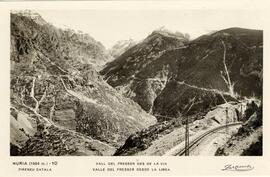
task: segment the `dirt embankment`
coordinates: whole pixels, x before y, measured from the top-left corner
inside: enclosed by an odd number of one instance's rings
[[[238,155],[245,156],[261,156],[262,154],[262,108],[261,104],[259,107],[254,103],[256,102],[252,102],[247,105],[247,108],[244,117],[245,123],[239,128],[238,132],[231,137],[225,144],[216,151],[216,155],[221,156],[240,156]]]

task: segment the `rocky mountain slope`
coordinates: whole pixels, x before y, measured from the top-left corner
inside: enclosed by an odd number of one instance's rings
[[[232,100],[255,96],[261,99],[262,93],[262,63],[263,59],[262,54],[262,45],[263,41],[262,36],[262,31],[256,30],[251,30],[236,28],[231,28],[214,33],[209,36],[203,36],[189,43],[188,48],[168,52],[163,59],[170,60],[177,58],[177,68],[175,76],[167,85],[160,95],[155,99],[153,107],[153,113],[158,114],[175,116],[179,112],[185,112],[185,105],[192,100],[193,106],[189,111],[189,114],[195,114],[203,111],[216,105]]]
[[[108,64],[101,72],[105,77],[108,83],[114,87],[127,97],[131,98],[142,106],[143,109],[149,112],[151,109],[152,104],[155,98],[161,91],[164,87],[168,79],[172,75],[169,75],[170,66],[164,63],[160,63],[160,65],[153,69],[151,65],[162,56],[166,50],[171,50],[183,47],[188,40],[185,36],[179,33],[175,34],[169,32],[165,30],[158,30],[153,32],[145,39],[141,42],[131,48],[124,53],[116,59]],[[148,69],[152,68],[151,70]],[[147,73],[145,72],[150,71]]]
[[[216,155],[225,155],[231,154],[245,155],[256,154],[262,145],[262,125],[260,107],[255,110],[244,107],[242,103],[251,98],[262,101],[263,31],[238,28],[231,28],[204,35],[190,42],[188,34],[172,33],[167,30],[162,29],[154,31],[144,40],[136,44],[131,41],[119,42],[113,49],[114,55],[119,57],[105,65],[112,58],[101,44],[88,35],[70,30],[62,30],[47,23],[39,14],[28,12],[11,13],[11,43],[10,64],[11,68],[10,83],[11,100],[10,115],[10,155],[164,155],[184,140],[184,125],[187,117],[190,125],[190,136],[196,136],[202,132],[229,122],[241,121],[246,122],[235,136],[225,145],[219,149]],[[240,146],[243,139],[250,146],[241,148],[244,152],[239,153],[238,149],[231,149],[230,144]],[[244,117],[239,113],[246,109]]]
[[[46,50],[49,55],[58,55],[55,59],[59,64],[63,61],[67,61],[76,65],[76,63],[90,64],[99,69],[112,58],[105,48],[101,43],[97,41],[89,35],[84,33],[80,31],[77,32],[71,29],[67,29],[63,30],[55,27],[44,20],[38,13],[34,13],[30,11],[19,11],[16,16],[11,14],[11,18],[13,18],[16,23],[13,27],[12,31],[17,35],[19,34],[25,37],[24,39],[30,37],[31,42],[23,41],[23,37],[17,42],[27,46],[24,47],[30,47],[32,41],[36,41],[42,44],[42,50]],[[19,49],[20,54],[27,53],[27,50]]]
[[[157,117],[159,123],[130,136],[124,145],[116,151],[115,155],[162,155],[166,149],[171,148],[175,145],[183,141],[184,132],[182,124],[184,120],[188,117],[193,130],[190,132],[195,134],[204,130],[196,125],[199,122],[203,122],[205,130],[216,124],[223,124],[226,122],[218,120],[225,115],[223,109],[223,116],[217,112],[208,119],[209,114],[220,105],[230,102],[237,104],[243,104],[240,102],[246,102],[247,98],[255,98],[261,101],[262,97],[262,93],[263,35],[262,31],[256,30],[237,28],[230,28],[205,35],[191,41],[181,40],[174,36],[174,40],[168,39],[166,33],[155,32],[146,38],[144,42],[138,44],[126,52],[117,59],[109,64],[101,72],[106,78],[108,83],[138,103],[145,110],[151,113]],[[151,50],[147,53],[144,49],[156,43],[154,41],[160,41],[161,46],[155,50],[157,55],[152,56]],[[240,109],[233,108],[233,112],[239,116]],[[171,41],[177,41],[177,45],[172,45]],[[177,138],[168,138],[177,135]],[[138,53],[141,50],[146,53]],[[245,118],[240,121],[246,121]]]
[[[133,133],[149,126],[156,122],[156,118],[146,113],[138,104],[131,100],[124,97],[118,93],[102,79],[95,70],[108,60],[106,52],[101,44],[88,35],[68,30],[59,29],[49,24],[39,16],[35,15],[20,13],[11,13],[11,52],[10,56],[11,72],[10,90],[11,108],[11,155],[109,155],[113,153],[115,149],[123,144],[127,137]]]
[[[160,116],[175,117],[179,117],[179,114],[195,114],[200,113],[204,114],[212,107],[228,101],[234,101],[239,98],[255,96],[259,98],[262,96],[262,58],[263,44],[262,31],[237,28],[230,28],[207,35],[204,35],[194,40],[190,41],[177,37],[172,33],[154,32],[141,43],[138,44],[107,65],[101,72],[106,78],[108,83],[139,104],[143,109],[156,115],[160,121],[165,120]],[[193,105],[190,109],[188,105]]]
[[[196,117],[192,116],[182,116],[177,119],[173,119],[165,121],[158,123],[132,135],[128,138],[123,146],[116,151],[114,155],[137,155],[141,156],[154,155],[175,155],[180,150],[176,147],[184,143],[185,137],[185,121],[188,117],[189,121],[189,135],[190,139],[216,127],[224,125],[227,123],[232,123],[237,121],[237,112],[245,109],[245,105],[242,103],[230,102],[228,103],[222,104],[215,107],[204,115],[202,119],[196,120]],[[226,119],[226,109],[228,112],[228,119]]]
[[[248,104],[248,105],[243,118],[245,122],[244,123],[240,128],[237,133],[232,136],[225,144],[216,151],[216,155],[219,156],[229,156],[227,155],[234,156],[259,156],[263,154],[263,143],[262,139],[263,135],[262,124],[262,105],[258,106],[253,102],[252,102]]]

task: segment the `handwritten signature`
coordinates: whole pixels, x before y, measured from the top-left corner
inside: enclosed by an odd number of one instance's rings
[[[224,171],[250,171],[254,169],[254,167],[250,165],[237,165],[227,164],[229,165],[225,165],[223,169],[220,170]]]

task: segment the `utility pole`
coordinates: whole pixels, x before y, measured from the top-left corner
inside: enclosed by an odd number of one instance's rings
[[[187,114],[193,106],[195,102],[195,98],[196,98],[195,96],[192,100],[192,101],[188,109],[184,114],[185,116],[186,114],[186,118],[185,125],[186,123],[185,128],[185,156],[189,156],[189,119]]]
[[[228,133],[228,121],[229,123],[228,116],[228,107],[226,107],[226,133]]]
[[[185,156],[189,156],[189,128],[188,115],[185,122],[186,126],[185,127]]]
[[[243,117],[243,106],[241,102],[241,114],[240,119],[242,119],[237,121],[242,121]]]

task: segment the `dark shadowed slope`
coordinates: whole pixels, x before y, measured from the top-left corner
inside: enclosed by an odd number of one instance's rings
[[[154,103],[153,110],[154,114],[175,115],[179,112],[184,112],[186,104],[191,101],[195,103],[189,112],[189,114],[201,111],[226,101],[232,100],[236,98],[256,96],[256,97],[261,98],[262,94],[262,62],[263,60],[262,31],[256,30],[250,30],[238,28],[232,28],[220,31],[209,36],[202,37],[189,43],[185,49],[180,49],[168,52],[168,54],[161,57],[161,60],[177,60],[177,68],[174,76],[168,83],[163,91],[156,99]]]
[[[163,55],[166,50],[171,50],[182,47],[189,41],[185,36],[179,33],[175,34],[168,32],[169,31],[158,30],[149,35],[146,39],[136,45],[128,50],[123,54],[115,60],[108,64],[101,72],[105,77],[108,83],[120,91],[120,92],[136,101],[147,111],[149,111],[151,106],[148,102],[151,104],[156,96],[163,88],[168,76],[168,66],[164,64],[161,64],[157,67],[159,68],[151,69],[152,64]],[[161,81],[151,80],[156,74]],[[147,70],[146,77],[141,75]],[[155,85],[152,91],[151,84]],[[151,87],[149,90],[148,87]]]
[[[261,97],[262,93],[262,71],[263,33],[259,30],[253,30],[238,28],[230,28],[208,35],[204,35],[190,42],[186,40],[180,39],[172,35],[169,38],[164,35],[154,32],[143,42],[136,45],[107,66],[101,73],[104,74],[109,84],[121,91],[125,95],[131,98],[140,104],[143,109],[156,115],[176,116],[189,110],[187,106],[189,103],[192,107],[187,114],[197,113],[227,101],[234,100],[239,97],[247,96],[248,97],[252,96]],[[155,45],[157,41],[162,41],[160,47],[156,48],[156,55],[153,56],[152,50],[146,51],[147,46]]]

